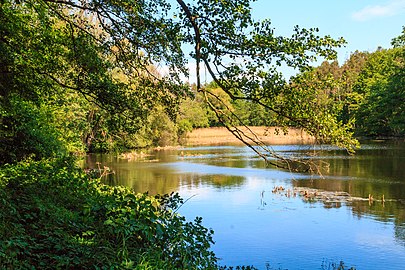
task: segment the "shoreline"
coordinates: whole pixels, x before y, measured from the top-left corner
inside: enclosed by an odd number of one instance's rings
[[[250,131],[254,132],[260,141],[266,144],[280,145],[283,144],[311,144],[315,143],[315,138],[307,134],[303,129],[297,128],[287,128],[288,133],[284,134],[281,128],[276,127],[255,126],[251,127],[237,127],[250,136],[254,136]],[[194,146],[195,145],[243,145],[243,143],[224,127],[212,127],[210,128],[198,128],[187,134],[184,145]],[[279,131],[277,135],[277,130]]]

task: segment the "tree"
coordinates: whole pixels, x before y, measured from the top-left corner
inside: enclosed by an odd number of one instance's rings
[[[347,123],[352,122],[355,124],[355,114],[357,111],[363,98],[363,94],[354,91],[353,87],[356,83],[363,68],[366,63],[370,53],[364,52],[354,51],[341,67],[342,71],[342,75],[340,79],[339,77],[340,83],[341,93],[339,96],[338,100],[341,101],[342,110],[338,117],[343,123]]]
[[[400,36],[397,37],[392,39],[391,45],[395,48],[400,48],[405,46],[405,26],[402,27],[402,32]]]
[[[356,118],[357,133],[368,136],[386,136],[401,135],[404,131],[403,126],[404,120],[402,111],[404,102],[403,85],[401,77],[399,76],[400,66],[396,62],[400,63],[405,59],[401,55],[401,48],[394,48],[396,49],[379,50],[371,54],[359,76],[358,80],[353,88],[355,92],[362,94],[362,98],[355,116]]]
[[[178,78],[178,73],[164,77],[157,76],[152,67],[152,59],[161,57],[162,61],[175,62],[169,59],[179,58],[175,40],[166,36],[171,42],[172,50],[162,43],[164,50],[155,46],[151,46],[152,40],[161,39],[161,33],[147,35],[147,31],[159,26],[159,22],[148,19],[150,29],[144,32],[145,37],[136,36],[139,40],[128,41],[130,35],[124,35],[115,23],[125,20],[118,15],[122,6],[99,3],[64,1],[2,1],[0,18],[1,48],[0,107],[3,112],[0,119],[2,123],[19,123],[11,119],[16,117],[10,112],[10,101],[16,95],[38,107],[52,106],[65,104],[71,92],[79,95],[76,101],[84,99],[89,103],[95,104],[99,109],[88,109],[88,126],[76,127],[75,133],[83,133],[82,138],[86,144],[91,144],[91,138],[97,138],[100,134],[100,120],[117,134],[125,132],[134,132],[140,128],[154,107],[160,104],[165,107],[167,112],[174,118],[179,98],[185,95],[188,90]],[[8,133],[8,141],[19,140],[13,133],[5,130],[2,134]],[[139,25],[146,25],[143,21],[136,21],[129,24],[140,31]],[[126,82],[117,76],[117,69],[126,76]],[[14,149],[6,149],[16,153],[21,152],[16,143]],[[107,22],[109,16],[114,16],[114,21]],[[92,5],[97,5],[98,11],[94,12]],[[64,135],[66,130],[60,130],[59,135]],[[1,163],[13,161],[5,158]],[[171,29],[166,35],[171,35]],[[31,141],[26,144],[36,144]],[[145,14],[151,11],[146,9]],[[7,128],[5,124],[1,128]]]
[[[316,103],[302,104],[299,99],[302,88],[296,96],[294,84],[289,84],[276,68],[283,64],[304,72],[318,56],[331,59],[336,56],[334,49],[344,43],[343,39],[335,40],[328,36],[322,38],[317,35],[318,29],[302,29],[296,26],[291,37],[276,36],[269,20],[257,22],[252,19],[249,0],[213,0],[183,1],[147,0],[143,1],[125,0],[116,1],[100,0],[26,0],[22,1],[4,0],[1,6],[1,92],[3,105],[15,92],[25,99],[35,101],[39,104],[47,104],[50,97],[64,98],[64,91],[68,90],[79,94],[89,102],[95,104],[107,115],[111,115],[110,122],[113,129],[133,132],[140,129],[154,108],[161,106],[174,120],[180,100],[191,93],[190,87],[182,82],[181,77],[187,74],[187,59],[184,45],[192,45],[194,49],[191,55],[196,60],[197,89],[220,120],[228,129],[268,161],[267,154],[278,157],[274,152],[260,153],[254,145],[265,146],[256,140],[254,134],[242,134],[236,124],[244,124],[233,110],[220,110],[225,104],[222,95],[209,90],[201,84],[200,71],[202,61],[220,90],[232,100],[244,100],[256,103],[270,113],[293,122],[317,136],[321,142],[335,142],[351,150],[353,145],[350,135],[336,125],[319,133],[319,119],[311,118],[299,108],[304,107],[307,112]],[[320,114],[323,125],[328,125],[331,114]],[[157,74],[155,66],[167,69],[166,74]],[[117,69],[125,75],[124,81],[116,77]],[[296,108],[301,114],[294,113]]]
[[[294,96],[295,87],[288,83],[278,71],[277,67],[283,64],[303,71],[308,70],[310,64],[318,55],[330,59],[336,56],[333,48],[340,46],[345,42],[341,39],[335,40],[328,36],[320,37],[316,35],[317,29],[301,29],[297,26],[294,33],[290,38],[275,36],[270,21],[255,22],[250,15],[249,1],[215,1],[201,0],[192,5],[179,0],[182,12],[179,16],[184,22],[186,40],[195,47],[193,56],[196,60],[197,84],[197,89],[205,94],[207,102],[216,113],[221,122],[237,137],[249,146],[255,145],[261,147],[265,154],[261,153],[256,147],[250,147],[269,162],[278,165],[266,158],[267,154],[280,159],[280,156],[266,148],[253,133],[247,134],[237,128],[237,124],[243,124],[239,116],[231,110],[225,112],[214,103],[221,103],[218,95],[206,89],[201,85],[199,77],[200,69],[200,62],[203,62],[209,73],[217,85],[233,100],[249,100],[258,104],[270,112],[294,122],[316,136],[320,142],[337,142],[351,151],[356,143],[344,129],[339,129],[339,125],[331,125],[331,129],[325,129],[319,134],[319,119],[307,118],[308,114],[292,114],[296,111],[301,111],[301,106],[308,107]],[[329,125],[328,119],[334,119],[329,113],[321,114],[323,124]]]

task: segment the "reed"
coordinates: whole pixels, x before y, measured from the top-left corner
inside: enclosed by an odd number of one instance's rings
[[[315,142],[314,137],[307,134],[304,130],[296,128],[289,128],[285,135],[281,128],[260,126],[258,127],[249,127],[250,130],[254,132],[261,141],[267,144],[277,145],[286,144],[310,144]],[[242,145],[243,143],[224,127],[213,127],[211,128],[203,128],[195,129],[187,135],[185,143],[187,145]],[[244,127],[238,127],[248,134],[249,130]]]

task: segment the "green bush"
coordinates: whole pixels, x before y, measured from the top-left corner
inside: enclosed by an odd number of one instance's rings
[[[217,260],[210,247],[213,242],[212,231],[202,226],[201,218],[197,218],[194,222],[187,222],[185,218],[176,213],[176,209],[184,202],[177,194],[151,197],[146,194],[134,194],[130,189],[123,187],[112,187],[102,184],[99,179],[92,179],[74,165],[74,160],[66,158],[49,160],[21,162],[15,165],[6,165],[0,168],[0,233],[2,237],[0,252],[0,268],[7,269],[136,269],[217,269]]]
[[[60,139],[60,135],[53,124],[53,116],[49,111],[47,107],[42,107],[35,104],[33,102],[25,101],[16,95],[13,95],[5,102],[0,103],[0,164],[16,162],[31,156],[40,159],[54,156],[66,153],[65,147]]]

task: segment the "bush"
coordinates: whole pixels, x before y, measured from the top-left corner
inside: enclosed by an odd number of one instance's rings
[[[0,164],[16,162],[24,159],[28,157],[34,157],[37,159],[47,158],[66,153],[66,149],[61,140],[60,135],[57,130],[53,125],[53,115],[49,112],[48,108],[39,106],[31,102],[23,100],[15,95],[9,98],[8,102],[0,103]]]
[[[74,160],[67,158],[21,162],[15,165],[7,165],[0,168],[0,232],[2,236],[0,251],[0,269],[58,269],[62,268],[101,269],[217,269],[217,260],[210,247],[213,242],[212,231],[202,226],[202,221],[199,217],[193,222],[187,222],[185,218],[176,213],[176,209],[184,202],[177,194],[151,197],[146,194],[134,194],[130,189],[122,187],[112,187],[102,184],[99,179],[92,179],[73,164]]]

